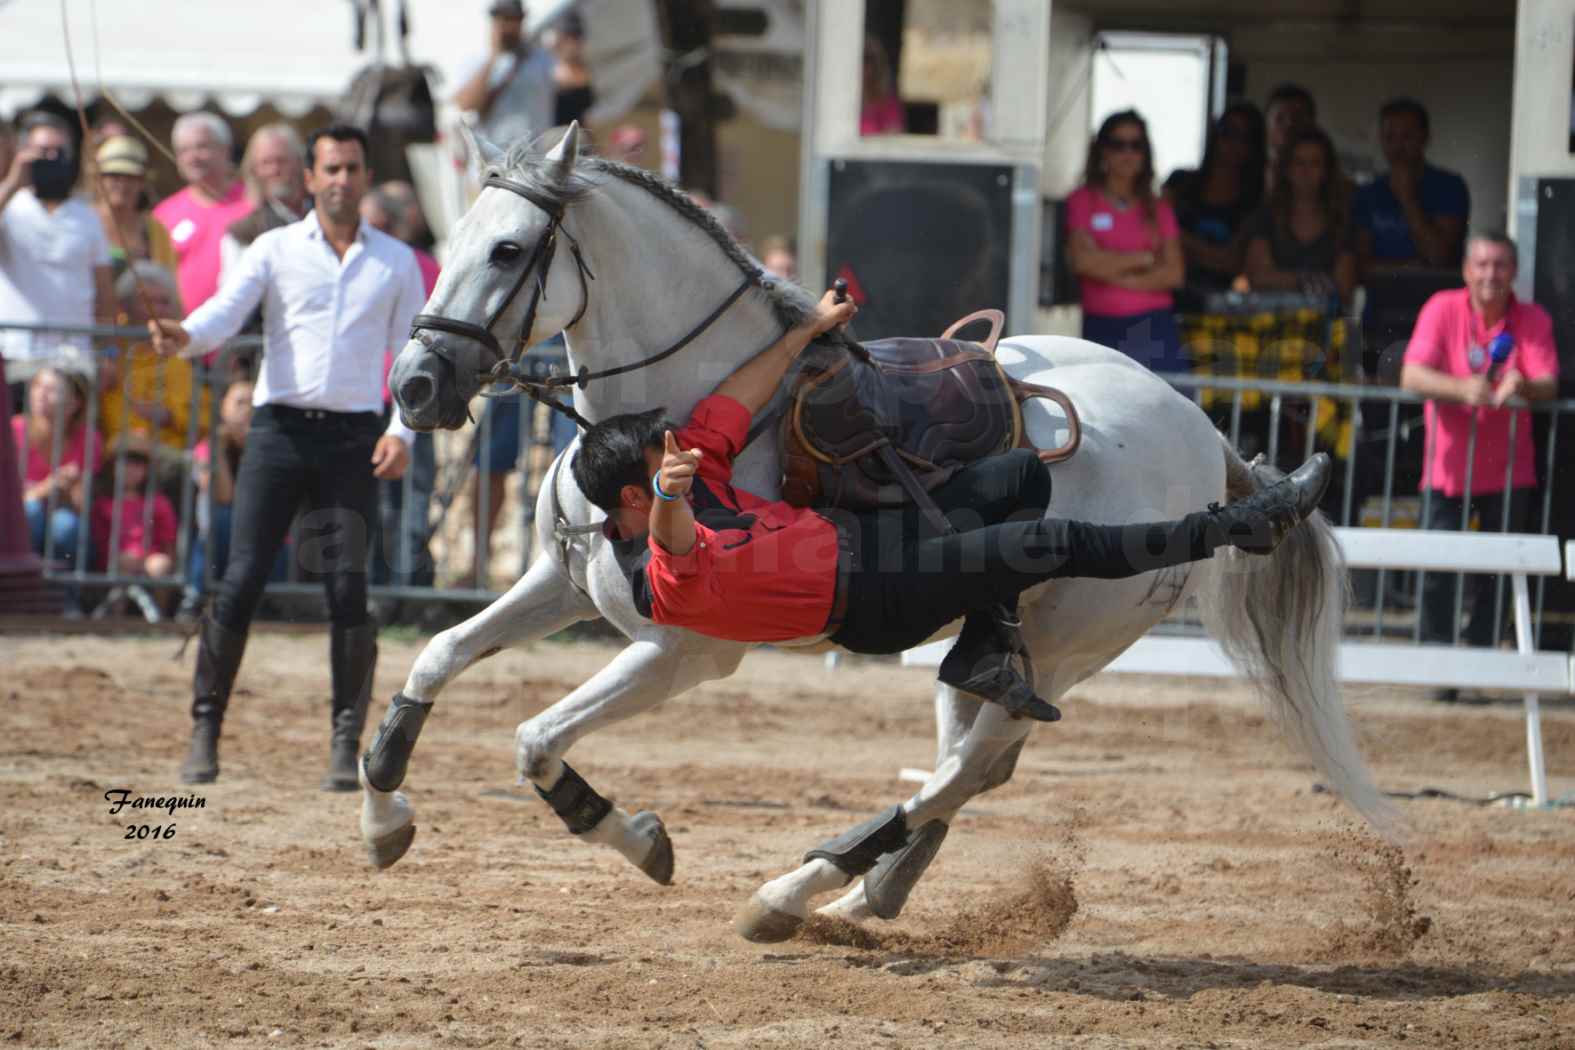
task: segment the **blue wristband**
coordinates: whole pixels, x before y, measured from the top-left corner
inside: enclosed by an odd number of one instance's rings
[[[680,495],[670,495],[665,492],[660,485],[660,472],[659,470],[653,475],[652,482],[652,486],[656,497],[665,502],[671,502],[680,498]]]

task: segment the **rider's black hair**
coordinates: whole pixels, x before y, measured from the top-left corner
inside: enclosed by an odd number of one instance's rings
[[[645,457],[646,450],[662,450],[664,446],[664,431],[677,431],[679,426],[667,418],[665,408],[660,407],[645,412],[621,414],[596,424],[585,432],[571,466],[576,483],[590,502],[610,514],[619,506],[621,490],[626,484],[644,488],[650,484]]]

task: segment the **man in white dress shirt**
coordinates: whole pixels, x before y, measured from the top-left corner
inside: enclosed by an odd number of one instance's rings
[[[356,759],[376,661],[376,626],[367,611],[367,552],[378,479],[398,479],[408,464],[410,433],[396,417],[382,426],[383,355],[388,346],[401,344],[425,299],[418,263],[409,247],[361,222],[358,205],[371,184],[363,130],[338,124],[315,132],[308,141],[307,185],[316,207],[298,222],[263,234],[248,248],[216,294],[184,320],[149,323],[160,352],[202,353],[233,335],[257,306],[263,304],[265,347],[253,397],[254,411],[234,495],[231,554],[210,616],[203,625],[194,679],[193,735],[181,776],[186,783],[211,783],[218,775],[218,736],[250,625],[278,550],[303,503],[301,565],[324,576],[331,618],[332,740],[324,790],[356,790]]]

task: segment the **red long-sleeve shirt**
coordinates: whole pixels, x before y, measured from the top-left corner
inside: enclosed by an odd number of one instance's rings
[[[761,498],[731,485],[733,460],[743,449],[751,420],[747,408],[731,398],[714,394],[701,401],[675,437],[680,447],[704,452],[688,499],[696,519],[696,543],[687,555],[670,554],[649,537],[641,550],[631,543],[622,545],[619,562],[630,576],[640,611],[658,623],[685,627],[710,636],[748,642],[782,641],[816,635],[825,630],[835,597],[838,551],[836,528],[816,512]]]

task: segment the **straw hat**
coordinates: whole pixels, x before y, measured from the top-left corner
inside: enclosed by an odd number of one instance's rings
[[[133,429],[122,434],[115,446],[114,454],[147,459],[152,459],[155,450],[152,437],[145,430]]]
[[[108,139],[98,148],[95,157],[99,172],[103,174],[145,177],[148,163],[148,154],[141,142],[128,136],[115,136]]]

